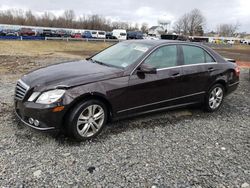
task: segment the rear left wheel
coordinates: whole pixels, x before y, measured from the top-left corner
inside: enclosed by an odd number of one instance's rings
[[[205,105],[207,111],[212,112],[213,112],[219,109],[223,101],[224,97],[224,87],[220,84],[215,84],[209,91],[207,95],[205,101],[206,99],[205,103],[206,107]]]

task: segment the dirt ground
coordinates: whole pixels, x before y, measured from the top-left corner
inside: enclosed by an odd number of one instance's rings
[[[238,61],[246,61],[250,62],[250,46],[248,45],[235,45],[229,48],[216,48],[216,51],[222,55],[223,56],[230,58],[236,59]]]
[[[130,187],[188,187],[192,188],[211,187],[225,188],[230,187],[249,187],[250,181],[250,142],[250,133],[249,129],[250,123],[250,83],[248,69],[242,68],[240,87],[234,93],[225,98],[224,104],[218,112],[212,113],[205,113],[199,109],[183,109],[175,111],[165,112],[130,119],[113,123],[107,126],[103,133],[96,140],[80,143],[76,143],[62,136],[57,137],[39,132],[25,126],[16,119],[13,113],[13,99],[15,84],[21,75],[37,68],[46,66],[51,64],[82,59],[110,45],[110,43],[40,41],[0,41],[0,171],[0,187]],[[236,46],[231,48],[215,49],[224,56],[244,62],[244,67],[250,67],[250,47],[244,46]]]

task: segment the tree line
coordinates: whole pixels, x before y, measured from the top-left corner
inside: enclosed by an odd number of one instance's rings
[[[50,12],[44,12],[41,16],[36,15],[30,10],[26,11],[19,9],[11,9],[7,10],[0,10],[0,23],[3,24],[28,25],[31,26],[52,27],[63,28],[88,29],[93,30],[100,30],[111,31],[114,29],[125,29],[128,31],[136,31],[140,30],[144,33],[147,33],[149,28],[147,23],[142,23],[140,27],[138,23],[134,24],[134,25],[129,22],[117,21],[113,21],[97,14],[93,15],[87,15],[76,17],[74,10],[65,10],[61,16],[57,16]],[[183,15],[175,22],[173,27],[173,31],[178,34],[194,36],[204,36],[204,28],[206,24],[206,19],[202,13],[199,9],[195,9],[190,12]],[[228,37],[235,36],[240,25],[238,24],[221,24],[217,26],[216,35]]]
[[[18,9],[11,9],[7,10],[0,10],[0,23],[3,24],[26,25],[33,26],[48,27],[65,28],[84,29],[97,30],[101,30],[110,31],[114,29],[125,29],[131,31],[143,29],[143,31],[147,30],[147,25],[145,22],[140,29],[138,24],[134,25],[128,22],[116,21],[112,21],[102,16],[98,15],[87,15],[81,16],[77,18],[73,10],[65,10],[61,16],[57,16],[51,12],[45,12],[40,16],[34,14],[31,10],[25,11]]]

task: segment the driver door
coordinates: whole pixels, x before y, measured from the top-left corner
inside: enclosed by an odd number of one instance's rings
[[[138,71],[132,72],[134,73],[130,76],[129,83],[127,93],[127,108],[119,113],[126,113],[127,115],[146,112],[147,111],[152,111],[161,108],[178,104],[178,100],[173,99],[179,96],[182,96],[182,87],[181,85],[182,81],[181,79],[182,71],[181,67],[178,67],[180,61],[178,56],[179,52],[179,47],[176,45],[169,45],[160,47],[150,54],[142,64],[146,64],[151,66],[157,68],[157,74],[152,74],[142,73]]]

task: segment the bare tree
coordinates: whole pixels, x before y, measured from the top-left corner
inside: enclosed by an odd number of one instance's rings
[[[142,22],[141,29],[140,30],[144,33],[148,33],[148,28],[149,30],[148,24],[144,22],[143,24]]]
[[[234,24],[221,24],[217,26],[217,32],[220,36],[231,37],[235,36],[237,31],[239,28],[240,24],[238,23]]]
[[[184,32],[183,29],[183,23],[182,19],[180,19],[176,21],[174,27],[173,26],[174,31],[178,34],[182,34]]]
[[[36,25],[36,18],[33,14],[31,10],[27,11],[26,10],[25,16],[26,24],[29,25]]]
[[[40,23],[39,25],[47,27],[53,27],[54,23],[53,25],[55,17],[55,15],[53,13],[49,12],[44,12],[44,13],[41,18]]]
[[[200,27],[201,29],[205,21],[205,17],[202,14],[200,10],[196,9],[192,10],[189,14],[189,34],[192,36],[197,34],[197,30],[200,30]]]
[[[178,19],[174,26],[174,31],[179,34],[190,35],[197,35],[204,34],[200,31],[203,31],[203,27],[205,23],[205,18],[202,14],[200,10],[196,9],[195,9],[188,13],[184,14],[181,18]]]
[[[139,24],[137,22],[134,27],[134,30],[138,31],[139,29]]]
[[[63,14],[63,17],[66,19],[64,20],[73,21],[74,17],[75,19],[75,14],[73,10],[65,10]]]
[[[72,27],[73,23],[73,21],[75,18],[75,14],[73,10],[65,10],[61,18],[60,18],[63,22],[64,27]]]
[[[8,24],[9,23],[14,22],[14,16],[12,11],[10,10],[6,10],[8,11],[2,11],[0,14],[0,23],[4,24]]]

